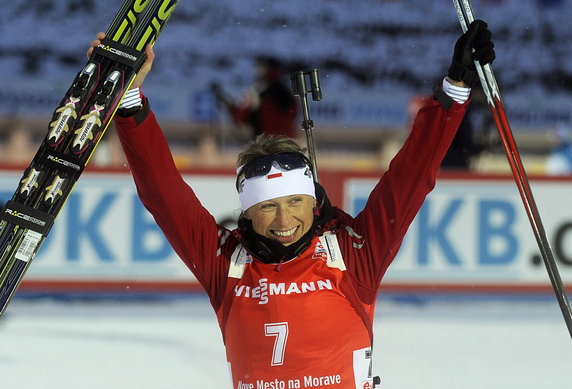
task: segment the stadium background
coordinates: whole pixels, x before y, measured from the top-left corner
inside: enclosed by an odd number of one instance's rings
[[[450,0],[311,0],[266,1],[260,0],[181,1],[156,47],[158,57],[145,88],[171,142],[178,166],[219,221],[232,224],[239,206],[231,190],[234,158],[245,137],[217,107],[208,86],[216,80],[237,96],[253,82],[253,59],[260,54],[272,54],[295,68],[319,67],[325,100],[311,104],[321,179],[335,202],[354,214],[407,134],[411,106],[444,76],[460,28]],[[223,387],[228,381],[222,344],[210,305],[138,201],[130,176],[111,129],[60,215],[49,238],[32,265],[20,292],[0,322],[0,373],[2,386],[77,388]],[[504,155],[492,129],[488,146],[469,170],[441,173],[435,192],[431,194],[409,232],[396,262],[385,279],[376,318],[377,354],[375,369],[389,388],[518,388],[566,387],[572,379],[567,363],[571,357],[566,331]],[[572,2],[568,0],[472,0],[476,16],[487,20],[495,34],[498,58],[494,66],[509,115],[560,270],[569,291],[572,283],[572,231],[571,177],[547,177],[545,160],[554,145],[557,129],[571,127],[572,77]],[[50,114],[84,61],[86,49],[95,32],[105,29],[119,1],[105,0],[14,0],[2,5],[0,25],[0,203],[9,199],[45,132]]]

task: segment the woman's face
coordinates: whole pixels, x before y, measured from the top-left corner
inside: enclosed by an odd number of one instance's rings
[[[316,200],[312,197],[308,195],[290,195],[272,199],[258,203],[247,209],[244,216],[251,221],[254,231],[258,234],[277,241],[286,246],[290,245],[298,241],[305,233],[309,231],[313,223],[314,217],[314,209],[316,205]]]

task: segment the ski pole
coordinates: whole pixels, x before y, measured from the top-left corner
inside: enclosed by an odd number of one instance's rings
[[[475,61],[477,71],[497,128],[514,177],[534,234],[555,293],[570,335],[572,338],[572,310],[555,261],[553,252],[550,246],[535,200],[510,127],[497,83],[490,63],[482,66],[479,62]],[[467,31],[469,25],[474,19],[472,8],[469,0],[453,0],[463,32]]]
[[[301,102],[303,117],[302,128],[305,132],[310,160],[312,164],[314,178],[316,182],[319,182],[318,176],[318,172],[313,139],[313,122],[310,118],[309,108],[308,104],[307,93],[311,92],[313,101],[320,101],[322,98],[322,94],[319,79],[319,69],[315,69],[308,71],[300,71],[296,72],[291,75],[291,83],[294,96],[299,96]],[[307,78],[310,82],[308,87]]]

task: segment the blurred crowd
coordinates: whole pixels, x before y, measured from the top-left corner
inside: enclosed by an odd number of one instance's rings
[[[162,60],[154,71],[159,81],[177,79],[177,93],[168,100],[153,99],[164,105],[201,96],[202,100],[178,105],[170,111],[189,113],[196,106],[204,107],[193,121],[169,117],[166,109],[162,120],[180,168],[232,166],[234,151],[254,135],[269,131],[278,132],[304,141],[298,100],[291,94],[289,75],[301,61],[324,68],[328,83],[324,106],[332,111],[327,124],[321,121],[324,115],[315,120],[317,154],[324,168],[384,169],[405,138],[409,123],[424,97],[415,91],[428,91],[427,84],[436,82],[435,76],[444,70],[439,47],[448,47],[458,28],[450,1],[396,0],[353,2],[316,1],[310,8],[302,0],[268,3],[261,1],[255,14],[231,1],[221,1],[215,6],[206,0],[198,0],[192,4],[180,3],[167,34],[161,37]],[[567,106],[572,105],[572,78],[568,64],[572,54],[569,23],[563,23],[571,6],[568,0],[474,0],[474,7],[498,32],[499,53],[496,68],[502,91],[511,91],[508,101],[509,116],[532,125],[524,131],[517,125],[515,135],[525,165],[531,174],[571,174],[570,117]],[[49,119],[46,113],[58,103],[50,94],[54,88],[39,83],[65,71],[74,72],[83,63],[85,42],[59,30],[69,30],[70,18],[62,19],[61,24],[45,23],[48,15],[65,13],[77,18],[94,13],[96,3],[90,0],[54,2],[50,7],[30,4],[25,15],[20,12],[20,0],[7,3],[7,12],[0,16],[0,28],[6,38],[0,45],[0,69],[12,71],[20,65],[20,75],[0,85],[0,166],[26,166],[33,157],[45,134]],[[443,169],[482,172],[510,172],[503,149],[481,91],[475,90],[471,107],[443,164]],[[355,91],[367,103],[378,104],[369,97],[377,95],[377,87],[381,94],[393,97],[392,90],[407,90],[408,101],[400,96],[398,101],[406,117],[400,125],[380,123],[378,128],[361,128],[362,122],[348,127],[348,119],[336,127],[331,125],[340,109],[350,110],[351,106],[335,104],[356,98],[343,96],[347,91]],[[125,162],[112,125],[96,151],[91,164],[104,167],[122,167]],[[41,37],[25,40],[13,38],[29,28],[31,23],[48,36],[58,36],[62,43],[48,53],[37,46],[45,45]],[[537,100],[547,93],[537,93],[543,86],[560,99],[544,103],[543,112],[530,110],[540,103],[526,101],[528,85]],[[92,33],[102,27],[90,16],[82,25]],[[23,100],[40,110],[27,117],[21,108]],[[20,87],[21,80],[29,80],[33,88]],[[212,39],[203,35],[215,29],[218,34]],[[239,50],[236,40],[244,41],[247,49]],[[34,90],[34,100],[29,101],[25,91]],[[267,121],[267,117],[280,117],[279,123]],[[508,66],[506,60],[515,57],[520,59]],[[381,54],[392,60],[377,60]],[[250,39],[263,33],[264,39]],[[283,22],[278,29],[277,15]],[[183,31],[188,39],[180,41]],[[519,104],[511,104],[516,95]],[[15,16],[6,24],[8,15]],[[308,11],[300,14],[300,6]]]
[[[482,90],[474,90],[473,101],[442,164],[442,170],[487,173],[511,173],[502,145]],[[233,104],[245,108],[245,96],[226,102],[221,107],[221,113],[229,116],[229,125],[223,128],[212,127],[195,132],[199,135],[191,141],[183,142],[172,141],[175,160],[181,169],[196,168],[233,168],[235,150],[256,134],[268,131],[254,122],[233,115]],[[572,175],[572,128],[567,122],[558,121],[541,133],[524,134],[518,132],[515,136],[521,157],[529,173],[539,175]],[[401,130],[389,133],[385,131],[380,132],[376,144],[365,151],[357,141],[352,145],[343,142],[338,146],[316,144],[318,158],[325,162],[320,165],[325,169],[382,170],[387,169],[387,164],[401,145],[409,127],[408,123]],[[45,135],[37,120],[29,121],[19,117],[8,117],[0,119],[0,168],[22,168],[28,165],[33,158]],[[104,168],[121,168],[127,166],[112,123],[99,144],[89,165]],[[412,118],[427,96],[419,95],[412,98],[407,109]],[[296,113],[287,125],[300,126],[299,108],[297,102],[289,109]],[[305,144],[304,132],[299,129],[291,133],[300,143]],[[253,117],[259,117],[262,106],[258,101],[258,106],[249,106]],[[252,94],[254,90],[247,90],[244,95]],[[318,135],[329,129],[320,128]],[[225,139],[220,138],[225,133]]]

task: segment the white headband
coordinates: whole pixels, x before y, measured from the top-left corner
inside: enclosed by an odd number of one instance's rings
[[[243,211],[245,211],[252,206],[261,202],[279,197],[300,194],[308,195],[316,199],[314,181],[310,168],[306,167],[290,170],[285,170],[279,167],[274,164],[271,169],[266,175],[249,178],[250,179],[241,178],[238,185],[239,189],[239,197]]]

